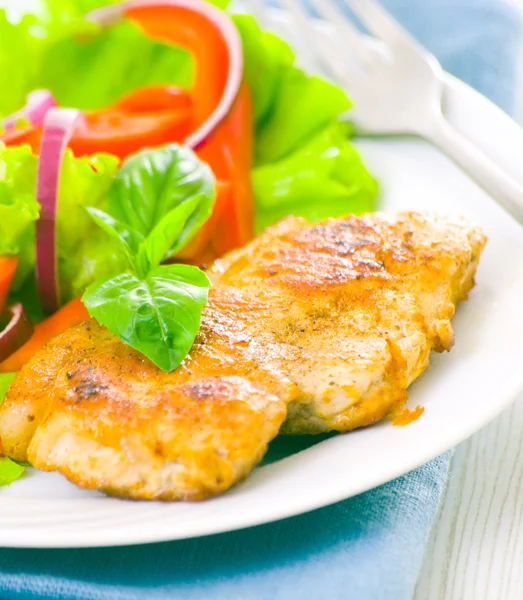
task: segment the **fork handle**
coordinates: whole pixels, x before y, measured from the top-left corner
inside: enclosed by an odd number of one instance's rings
[[[441,117],[435,120],[432,127],[429,131],[424,132],[424,137],[437,146],[474,180],[500,205],[517,221],[523,226],[523,185],[508,174],[475,144],[461,133],[455,129],[442,114]]]

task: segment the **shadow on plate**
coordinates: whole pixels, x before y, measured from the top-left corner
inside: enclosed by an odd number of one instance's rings
[[[268,450],[261,464],[261,466],[273,463],[298,453],[322,442],[338,434],[335,432],[326,434],[314,435],[292,436],[279,436],[270,443]]]

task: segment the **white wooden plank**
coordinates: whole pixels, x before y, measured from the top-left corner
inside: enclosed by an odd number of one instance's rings
[[[449,484],[440,515],[435,523],[427,549],[424,564],[414,600],[513,600],[523,598],[523,476],[523,396],[516,404],[490,425],[457,448],[453,459]]]

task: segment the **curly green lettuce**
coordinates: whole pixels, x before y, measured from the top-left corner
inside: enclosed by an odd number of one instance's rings
[[[115,156],[103,153],[77,158],[68,149],[62,164],[58,202],[57,236],[58,244],[58,264],[62,295],[65,301],[78,296],[96,279],[120,271],[126,263],[125,258],[118,244],[103,234],[88,215],[86,207],[93,207],[104,210],[107,206],[109,192],[118,169],[119,161]]]
[[[352,105],[343,90],[329,82],[306,74],[295,66],[295,57],[288,44],[272,33],[262,31],[253,18],[245,15],[237,15],[234,19],[243,39],[245,58],[245,74],[253,95],[255,119],[255,167],[252,174],[253,185],[256,201],[256,226],[258,231],[289,214],[301,216],[313,221],[347,214],[368,212],[375,209],[378,195],[378,185],[363,163],[361,157],[350,141],[351,127],[339,119]]]
[[[256,228],[260,230],[290,214],[304,217],[313,222],[329,217],[338,217],[349,213],[360,214],[374,209],[378,191],[377,181],[369,174],[356,148],[349,142],[341,124],[333,123],[309,140],[304,146],[280,160],[256,167],[253,171],[253,185],[257,201]]]
[[[14,284],[17,288],[28,275],[34,262],[34,223],[39,218],[40,207],[35,197],[35,190],[37,166],[37,157],[33,155],[29,146],[7,147],[0,142],[0,255],[19,255],[19,264]]]
[[[113,182],[119,163],[117,158],[108,154],[97,154],[90,157],[75,158],[69,150],[65,155],[61,172],[57,226],[58,230],[58,263],[63,296],[67,300],[77,296],[95,279],[119,270],[126,262],[117,244],[104,236],[89,217],[84,207],[91,206],[104,209],[108,201],[108,192]],[[19,259],[13,289],[18,292],[34,277],[35,257],[35,223],[39,216],[40,208],[36,198],[37,159],[28,145],[6,147],[0,143],[0,255],[17,255]]]

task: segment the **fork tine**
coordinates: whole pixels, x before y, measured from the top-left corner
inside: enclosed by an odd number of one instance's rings
[[[391,46],[400,43],[409,44],[416,43],[413,39],[393,17],[388,13],[374,0],[345,0],[355,14],[373,35],[382,40]]]
[[[316,32],[311,22],[311,19],[302,3],[302,0],[281,0],[284,7],[293,15],[297,22],[298,28],[306,34],[296,41],[300,46],[299,50],[301,51],[302,55],[306,57],[312,66],[319,67],[318,63],[317,56],[313,48],[315,44],[313,43],[307,42],[307,38],[315,42],[317,37]]]
[[[368,63],[370,57],[368,44],[364,40],[362,35],[350,21],[348,16],[341,11],[332,0],[311,0],[321,18],[328,22],[332,25],[339,43],[345,48],[348,48],[357,55],[364,65]]]
[[[323,35],[317,48],[322,64],[330,75],[332,80],[350,91],[358,84],[361,85],[361,80],[364,76],[360,68],[340,51],[340,47],[330,35]],[[316,26],[320,27],[323,23],[319,19]]]
[[[361,72],[355,65],[350,63],[350,57],[344,57],[338,44],[336,48],[332,38],[332,31],[327,20],[322,20],[314,18],[308,13],[306,7],[302,4],[302,0],[280,0],[284,7],[294,16],[304,35],[293,40],[299,47],[300,52],[305,55],[312,67],[316,67],[320,71],[325,72],[332,80],[345,87],[352,85],[361,76]],[[258,0],[248,0],[253,13],[270,22],[270,16]],[[328,28],[328,32],[322,30],[323,25]]]
[[[361,73],[354,64],[350,63],[350,57],[344,57],[339,44],[335,48],[333,38],[331,29],[326,36],[320,29],[324,25],[328,27],[331,23],[327,19],[323,20],[312,17],[307,11],[302,0],[281,0],[282,3],[295,18],[305,35],[299,41],[306,52],[306,56],[312,58],[312,64],[324,72],[334,81],[344,87],[349,87],[357,78],[361,77]],[[316,8],[314,0],[311,1]]]
[[[250,0],[248,5],[257,21],[260,24],[264,27],[268,26],[270,22],[270,18],[268,17],[266,8],[260,0]]]

